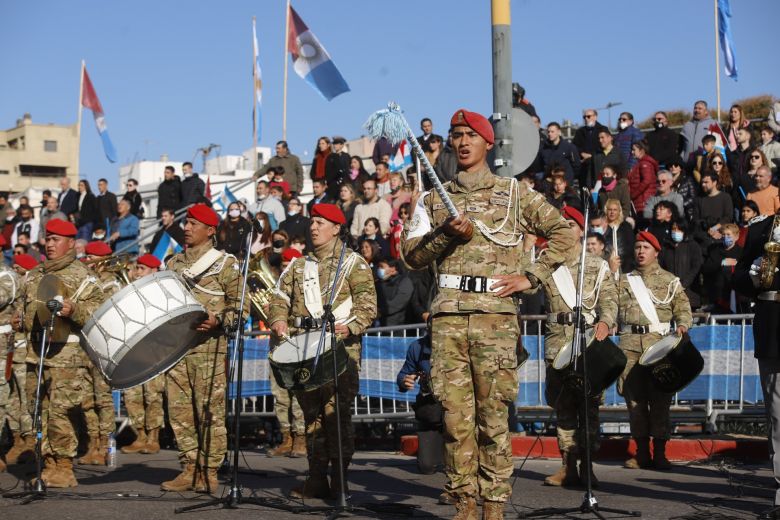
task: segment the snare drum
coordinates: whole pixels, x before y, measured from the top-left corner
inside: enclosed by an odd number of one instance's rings
[[[207,312],[189,291],[177,274],[171,271],[162,271],[144,277],[121,289],[102,304],[83,327],[81,342],[82,346],[113,388],[124,389],[144,383],[173,366],[194,346],[203,341],[204,334],[194,328],[207,317]]]
[[[659,390],[669,393],[675,393],[681,391],[697,377],[703,369],[704,361],[702,356],[690,340],[688,333],[681,336],[673,334],[663,338],[646,349],[639,359],[639,364],[647,368],[650,372],[650,376],[653,382]]]
[[[312,391],[334,381],[333,362],[333,353],[331,349],[332,333],[326,333],[323,338],[321,329],[312,329],[295,336],[283,339],[269,355],[269,361],[274,376],[279,386],[288,390]],[[348,355],[342,341],[338,340],[335,354],[338,376],[346,370],[348,363]],[[325,339],[319,351],[320,355],[315,369],[314,362],[321,339]]]
[[[587,365],[589,394],[595,396],[600,394],[614,383],[623,371],[627,363],[627,358],[621,349],[608,337],[601,341],[595,339],[594,329],[586,329],[586,345],[585,353]],[[552,366],[558,370],[567,370],[567,374],[564,379],[570,385],[581,391],[583,383],[583,361],[578,354],[575,364],[576,370],[568,370],[571,363],[572,341],[561,349],[554,361]],[[559,369],[557,366],[564,367]]]

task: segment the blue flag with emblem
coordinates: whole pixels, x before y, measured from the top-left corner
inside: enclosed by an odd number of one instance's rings
[[[168,256],[183,251],[183,247],[170,236],[167,232],[164,231],[159,241],[152,254],[156,257],[163,263]]]

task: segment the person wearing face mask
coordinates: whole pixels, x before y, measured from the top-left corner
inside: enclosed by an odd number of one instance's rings
[[[228,218],[222,220],[217,228],[216,239],[217,242],[216,249],[238,257],[241,257],[246,249],[246,241],[251,229],[251,223],[241,216],[240,206],[238,202],[232,202],[228,207]]]
[[[679,278],[682,285],[693,309],[697,309],[701,304],[701,299],[699,294],[698,279],[699,273],[703,263],[703,257],[701,248],[689,235],[689,224],[684,218],[677,218],[671,225],[670,240],[663,244],[664,246],[657,258],[661,268],[672,273]]]
[[[289,246],[289,236],[286,232],[279,230],[272,233],[272,249],[273,253],[277,254],[281,254],[283,250]]]
[[[269,218],[267,214],[263,212],[260,212],[255,215],[255,220],[251,223],[254,227],[255,238],[251,246],[250,251],[251,255],[253,256],[261,252],[267,257],[269,255],[272,244],[272,235],[273,231],[271,227]]]
[[[406,313],[414,294],[414,287],[411,281],[403,271],[401,261],[396,259],[381,259],[376,270],[377,280],[376,286],[377,292],[377,300],[379,312],[379,318],[381,326],[387,326],[402,325],[406,323]]]
[[[586,174],[592,173],[592,159],[594,155],[602,149],[599,140],[599,134],[603,131],[609,132],[608,128],[598,121],[598,112],[594,109],[585,109],[583,112],[583,125],[577,129],[571,143],[576,147],[579,152],[581,161],[580,178],[589,188],[593,186],[594,179],[590,176],[586,179]]]
[[[737,262],[741,256],[743,248],[736,243],[739,236],[739,227],[735,224],[725,224],[719,227],[719,233],[723,238],[708,247],[706,259],[702,267],[702,273],[709,303],[702,309],[708,312],[727,313],[733,312],[730,305],[731,297],[731,281]]]
[[[600,179],[607,167],[612,167],[616,177],[618,172],[623,172],[627,171],[623,157],[618,149],[614,145],[614,139],[608,128],[603,128],[598,131],[597,139],[598,137],[599,148],[594,154],[591,161],[591,170],[588,177],[589,181],[588,186],[594,185],[594,189],[598,190],[604,184]]]
[[[670,168],[671,161],[680,161],[680,137],[678,133],[668,127],[668,118],[666,112],[659,111],[654,114],[653,123],[654,130],[646,134],[646,140],[649,147],[648,153],[657,160],[662,167]]]
[[[288,201],[287,214],[285,221],[281,223],[278,229],[285,232],[290,237],[303,236],[306,240],[306,250],[310,251],[314,249],[311,243],[310,226],[310,222],[308,217],[304,216],[302,211],[303,205],[298,197],[293,197]]]
[[[632,154],[632,148],[635,144],[643,141],[644,137],[642,132],[634,126],[634,116],[628,112],[622,112],[619,117],[619,130],[617,135],[614,140],[616,146],[620,152],[622,157],[628,168],[632,168],[640,159]]]
[[[605,211],[606,204],[609,199],[617,200],[621,207],[623,215],[630,215],[631,211],[631,202],[630,189],[627,178],[623,174],[621,169],[615,165],[608,165],[603,167],[599,174],[600,175],[597,205],[599,210],[603,212]]]

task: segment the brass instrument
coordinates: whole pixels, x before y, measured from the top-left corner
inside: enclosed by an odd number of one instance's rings
[[[261,257],[252,267],[247,276],[247,281],[248,295],[254,308],[265,322],[268,323],[268,317],[265,308],[269,305],[271,294],[275,287],[277,280],[270,266],[265,258]]]
[[[760,277],[760,287],[767,290],[770,289],[773,283],[776,269],[780,260],[780,242],[772,241],[772,235],[774,231],[780,223],[780,214],[776,214],[770,230],[769,240],[764,247],[765,253],[762,258],[759,271]]]
[[[114,255],[92,259],[83,262],[97,272],[103,271],[112,273],[125,285],[129,285],[131,282],[128,268],[131,262],[131,254],[122,254],[120,255]]]

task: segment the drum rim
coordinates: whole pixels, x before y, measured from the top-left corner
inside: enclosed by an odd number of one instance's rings
[[[552,367],[557,370],[563,370],[569,367],[572,363],[571,358],[571,354],[569,354],[569,361],[563,366],[559,368],[555,365],[559,357],[567,347],[573,348],[572,346],[574,341],[572,337],[572,340],[566,342],[563,347],[560,348],[558,352],[554,358],[552,363]],[[595,340],[595,336],[594,327],[586,328],[586,350]],[[588,338],[588,334],[590,334],[590,338]]]
[[[638,364],[642,366],[653,366],[658,363],[662,360],[678,347],[682,343],[683,337],[682,335],[677,335],[676,333],[666,335],[659,340],[655,342],[642,352],[638,361]],[[665,341],[669,341],[669,338],[676,338],[675,344],[663,356],[653,363],[649,363],[645,361],[648,353],[657,345]]]
[[[291,345],[297,349],[297,346],[293,344],[291,340],[296,337],[301,336],[308,333],[304,332],[287,338],[282,338],[271,350],[268,356],[269,362],[277,365],[282,366],[300,363],[313,359],[313,357],[301,359],[302,360],[287,362],[281,362],[273,359],[273,355],[282,344]],[[331,332],[326,332],[324,347],[320,355],[321,357],[332,350],[330,345],[332,334]],[[337,342],[343,344],[343,340],[338,339]]]

